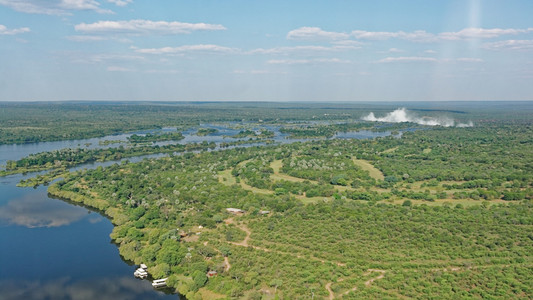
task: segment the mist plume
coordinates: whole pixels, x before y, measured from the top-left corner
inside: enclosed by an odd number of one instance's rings
[[[423,125],[435,126],[452,127],[473,127],[473,123],[471,121],[467,123],[458,123],[453,119],[446,116],[430,117],[426,116],[420,117],[405,108],[400,108],[388,113],[383,117],[376,117],[372,111],[366,116],[361,119],[367,121],[381,122],[396,123],[409,122],[418,124]]]

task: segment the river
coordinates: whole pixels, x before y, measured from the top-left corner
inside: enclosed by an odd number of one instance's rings
[[[20,188],[15,186],[20,180],[34,175],[19,175],[0,177],[0,299],[81,299],[180,299],[179,295],[169,295],[153,289],[149,281],[136,279],[132,276],[137,266],[121,259],[118,250],[109,237],[113,227],[110,221],[101,215],[81,206],[48,197],[46,185],[35,188]],[[80,140],[36,143],[19,145],[0,145],[0,165],[5,165],[7,160],[17,160],[30,154],[67,148],[90,148],[117,147],[122,144],[99,145],[101,141],[110,140],[126,141],[130,133],[112,136]],[[230,126],[208,124],[203,124],[201,128],[215,128],[219,132],[206,136],[196,136],[194,128],[184,132],[185,138],[178,143],[201,142],[205,141],[218,143],[236,141],[226,136],[236,134],[240,131]],[[390,132],[359,131],[348,133],[339,133],[336,138],[371,138],[390,135]],[[263,126],[255,129],[265,128],[275,132],[274,140],[279,143],[287,143],[304,140],[289,139],[275,126]],[[76,169],[108,165],[114,162],[88,164],[76,167]],[[143,158],[129,158],[128,161],[137,161]],[[171,131],[176,129],[166,128],[161,131]]]

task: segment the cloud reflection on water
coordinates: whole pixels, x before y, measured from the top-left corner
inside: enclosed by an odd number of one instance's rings
[[[161,299],[169,296],[159,292],[154,291],[149,282],[142,282],[132,277],[105,278],[91,279],[77,281],[73,281],[67,277],[46,281],[40,281],[8,280],[0,281],[0,298],[6,300],[24,299],[31,300],[59,299],[84,300],[90,300],[94,299],[105,300],[150,299]],[[170,297],[175,299],[179,299],[178,295]]]
[[[61,201],[47,198],[38,193],[25,194],[22,198],[14,198],[5,205],[0,207],[0,222],[9,224],[23,226],[29,228],[36,228],[45,227],[47,228],[64,226],[80,220],[87,215],[87,210],[83,208],[70,205]]]

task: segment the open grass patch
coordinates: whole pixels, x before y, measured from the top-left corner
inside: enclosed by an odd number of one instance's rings
[[[378,180],[384,180],[385,177],[381,171],[368,162],[364,160],[353,158],[353,160],[354,164],[364,170],[368,171],[370,176],[375,179]]]

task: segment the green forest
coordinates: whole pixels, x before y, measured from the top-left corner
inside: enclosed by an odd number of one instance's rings
[[[136,264],[145,263],[152,278],[167,278],[171,289],[189,299],[400,299],[408,298],[437,299],[485,298],[490,299],[531,299],[533,291],[533,123],[525,117],[513,118],[481,111],[468,115],[476,121],[476,126],[467,128],[361,122],[285,123],[281,125],[284,134],[300,138],[318,138],[290,143],[277,143],[240,147],[238,142],[217,148],[214,143],[151,145],[155,141],[180,139],[181,134],[149,135],[144,144],[101,149],[71,149],[35,154],[16,161],[9,161],[1,175],[39,170],[52,170],[20,183],[29,187],[50,182],[54,178],[63,178],[48,187],[50,195],[97,209],[115,224],[111,237],[123,258]],[[384,130],[382,126],[394,131],[416,127],[398,134],[370,139],[346,139],[328,138],[339,132],[363,130]],[[134,162],[124,161],[107,166],[69,172],[67,168],[91,161],[103,161],[156,153],[166,154]],[[273,137],[273,132],[242,130],[243,137],[258,136]],[[322,112],[318,108],[296,114],[302,121]],[[194,117],[176,126],[190,126],[202,117]],[[207,135],[217,131],[199,130],[198,135]],[[246,116],[259,117],[258,112],[252,109]],[[260,121],[268,122],[269,111]]]
[[[96,102],[28,102],[24,103],[8,102],[0,102],[0,144],[17,144],[38,142],[81,139],[167,127],[182,129],[208,122],[250,121],[263,123],[324,121],[338,121],[357,120],[371,111],[380,114],[396,109],[398,104],[394,103],[377,104],[373,103],[287,103],[245,102]],[[442,103],[407,102],[402,104],[407,108],[428,116],[437,116],[444,113],[461,121],[471,119],[488,121],[499,120],[515,120],[519,122],[530,120],[530,107],[525,102],[514,102],[510,105],[501,102],[487,103],[482,106],[458,102]],[[331,134],[331,130],[326,129],[323,134]],[[302,132],[290,132],[296,135]],[[302,135],[309,135],[307,131]]]

